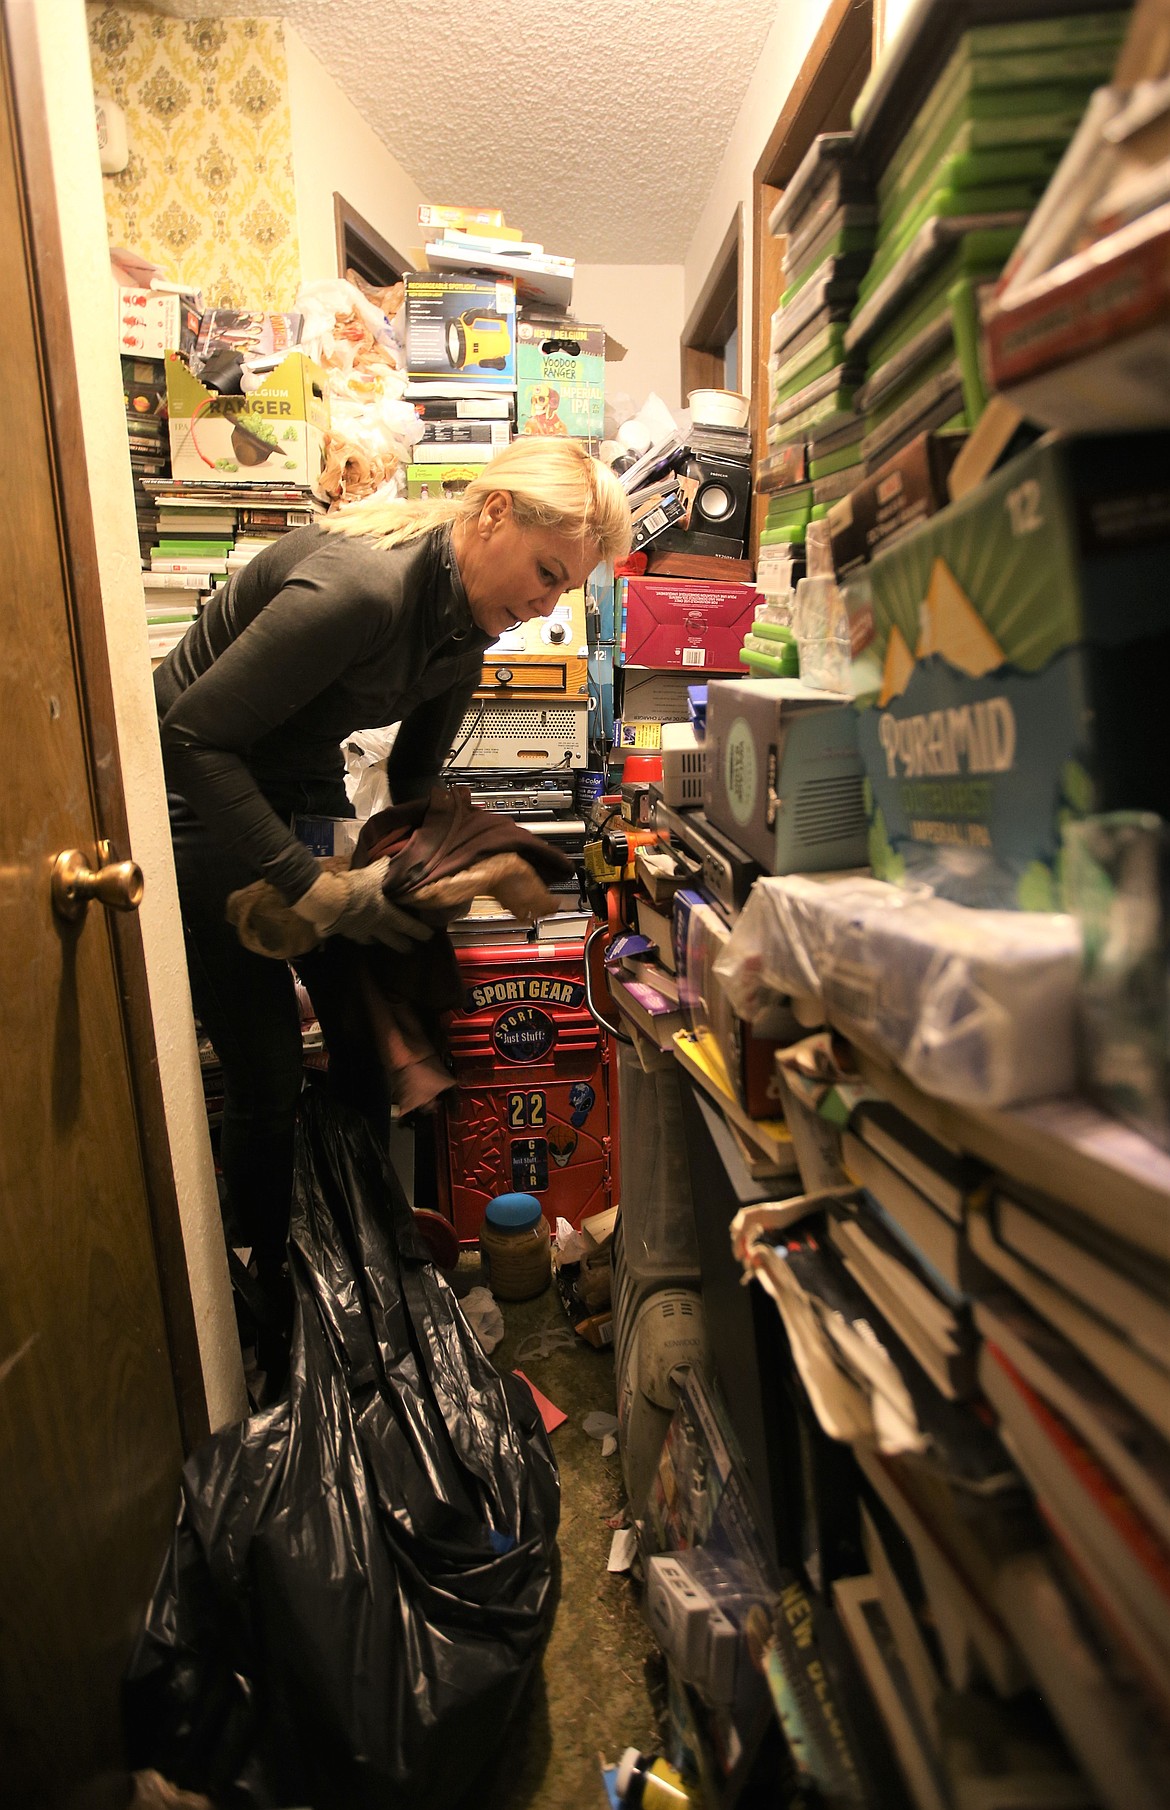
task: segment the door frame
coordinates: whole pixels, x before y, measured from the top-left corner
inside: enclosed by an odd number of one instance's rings
[[[40,352],[40,374],[57,483],[57,509],[95,816],[118,859],[131,854],[73,344],[49,138],[43,110],[44,77],[34,8],[13,0],[0,0],[0,19],[8,47],[17,142]],[[181,1434],[186,1453],[209,1435],[208,1411],[152,1020],[146,959],[137,913],[109,913],[125,1045]]]

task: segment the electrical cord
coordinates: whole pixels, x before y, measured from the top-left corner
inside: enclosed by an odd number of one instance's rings
[[[475,733],[483,724],[486,710],[486,706],[481,701],[475,719],[461,741],[449,753],[444,765],[451,768],[459,755]]]

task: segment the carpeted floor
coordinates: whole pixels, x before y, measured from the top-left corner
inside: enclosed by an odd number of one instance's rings
[[[495,1768],[476,1782],[475,1810],[590,1810],[606,1804],[598,1756],[614,1762],[628,1744],[656,1752],[659,1743],[645,1675],[645,1661],[656,1650],[642,1615],[639,1590],[631,1578],[606,1571],[613,1526],[625,1503],[619,1457],[603,1457],[600,1443],[584,1432],[582,1422],[591,1411],[614,1413],[613,1354],[592,1350],[584,1341],[517,1361],[522,1345],[539,1332],[569,1327],[552,1286],[533,1302],[499,1304],[505,1318],[506,1338],[491,1356],[500,1370],[521,1367],[532,1383],[569,1417],[551,1436],[562,1482],[560,1602],[543,1664]],[[461,1295],[479,1281],[477,1258],[463,1257],[456,1286]]]

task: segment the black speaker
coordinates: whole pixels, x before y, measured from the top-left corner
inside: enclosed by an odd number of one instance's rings
[[[701,550],[737,557],[742,554],[749,524],[751,493],[751,470],[749,462],[709,456],[684,446],[675,461],[674,468],[680,478],[697,485],[692,506],[688,532],[672,531],[681,551],[692,535],[701,536],[706,544]],[[715,540],[720,543],[717,549],[710,543]]]

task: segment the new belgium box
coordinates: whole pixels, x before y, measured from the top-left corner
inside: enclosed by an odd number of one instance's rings
[[[1163,754],[1170,697],[1170,591],[1165,584],[1170,537],[1170,434],[1059,438],[1051,435],[879,556],[848,590],[852,613],[860,620],[873,607],[873,687],[857,698],[859,742],[866,769],[872,866],[879,877],[896,882],[920,876],[962,903],[1035,909],[1059,907],[1062,823],[1098,810],[1148,809],[1170,818],[1170,765]]]
[[[172,475],[184,481],[312,486],[324,465],[324,437],[331,421],[323,371],[303,354],[292,352],[251,394],[223,395],[209,389],[191,374],[183,360],[171,352],[165,361]]]

